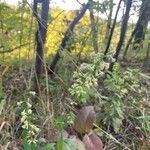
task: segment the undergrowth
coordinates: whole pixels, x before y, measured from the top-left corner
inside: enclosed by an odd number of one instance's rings
[[[35,104],[34,99],[36,97],[34,91],[29,90],[30,80],[31,76],[22,70],[22,72],[15,76],[14,82],[10,83],[8,87],[2,88],[2,82],[0,89],[0,140],[1,146],[7,148],[18,147],[18,149],[31,150],[41,149],[44,150],[55,149],[62,150],[65,148],[69,150],[77,145],[77,137],[81,140],[79,145],[83,148],[84,139],[91,138],[90,135],[99,137],[103,141],[105,149],[113,149],[111,148],[120,149],[149,149],[150,117],[150,104],[149,100],[150,96],[149,89],[150,77],[137,69],[125,68],[117,63],[114,67],[113,73],[110,73],[105,76],[108,70],[110,62],[114,61],[110,55],[104,62],[102,53],[95,54],[93,52],[89,57],[87,62],[83,63],[73,72],[74,68],[68,69],[66,68],[72,66],[66,61],[65,66],[60,66],[61,75],[49,78],[49,85],[48,87],[50,92],[48,99],[46,94],[47,90],[45,84],[44,76],[42,80],[42,94],[37,99],[39,100],[38,104]],[[90,105],[94,106],[96,117],[94,128],[88,128],[88,133],[84,132],[81,134],[79,129],[75,130],[74,127],[79,125],[79,123],[75,123],[77,113],[81,108]],[[8,74],[0,78],[5,80],[1,82],[13,81],[6,79]],[[20,89],[18,82],[23,79],[26,84],[22,84]],[[72,139],[72,135],[76,139]],[[11,84],[13,85],[9,90]]]

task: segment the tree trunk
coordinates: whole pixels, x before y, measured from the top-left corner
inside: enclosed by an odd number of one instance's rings
[[[97,30],[94,16],[93,11],[93,9],[89,9],[90,13],[91,29],[92,34],[92,38],[93,46],[95,52],[98,52],[98,40],[97,42],[98,39]]]
[[[129,39],[125,48],[125,50],[123,56],[124,61],[125,60],[127,55],[128,50],[134,36],[137,30],[137,27],[138,21]]]
[[[125,38],[127,27],[128,22],[129,18],[129,15],[132,3],[132,0],[127,0],[126,9],[125,14],[123,19],[122,24],[121,30],[120,37],[117,47],[115,53],[113,57],[115,60],[115,62],[111,63],[109,69],[111,72],[113,69],[114,63],[117,62],[119,54],[120,54],[121,48],[123,44]]]
[[[138,24],[136,33],[135,34],[133,48],[134,46],[134,50],[135,50],[141,47],[143,44],[142,44],[145,37],[145,33],[148,23],[148,22],[150,19],[150,0],[142,0],[142,4],[140,10],[140,16],[141,16]]]
[[[113,0],[110,0],[109,3],[109,8],[110,10],[107,23],[106,31],[105,40],[106,45],[107,44],[110,33],[111,26],[112,20],[113,6]]]
[[[104,54],[106,56],[108,52],[111,42],[114,31],[117,19],[118,14],[122,0],[120,0],[118,4],[115,16],[112,27],[111,28],[110,34],[108,40],[108,41]]]
[[[147,5],[148,1],[150,4],[150,0],[149,2],[148,0],[146,4],[146,1],[143,1],[141,5],[139,17],[135,27],[131,35],[129,40],[128,41],[123,55],[123,59],[125,59],[127,55],[129,47],[135,35],[136,36],[135,34],[138,32],[140,24],[142,23],[140,22],[144,22],[141,20],[143,20],[146,8],[147,7],[149,6]],[[146,25],[147,27],[148,22],[148,21],[147,21]],[[150,17],[149,19],[146,20],[149,20],[150,20]],[[149,8],[150,10],[150,5]],[[148,18],[148,16],[146,17]]]
[[[49,0],[43,0],[42,3],[41,17],[38,17],[37,10],[37,4],[42,1],[34,0],[35,4],[34,2],[34,15],[36,18],[38,22],[38,29],[35,36],[36,36],[36,52],[35,69],[35,76],[36,80],[35,81],[35,85],[37,86],[39,81],[42,70],[43,58],[43,52],[44,46],[46,39],[47,26],[48,20],[49,4]],[[36,86],[35,88],[37,88]]]
[[[89,10],[90,5],[92,1],[90,0],[89,0],[87,4],[83,5],[83,7],[79,13],[73,20],[70,24],[64,35],[64,38],[63,38],[61,43],[51,63],[49,69],[48,73],[51,74],[55,73],[54,72],[55,67],[60,58],[60,52],[63,51],[63,50],[66,46],[71,37],[73,30],[75,26],[83,16],[85,13],[88,8]]]

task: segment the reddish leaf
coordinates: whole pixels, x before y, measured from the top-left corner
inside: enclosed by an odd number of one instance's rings
[[[88,135],[86,134],[83,138],[83,143],[85,144],[86,150],[103,150],[103,144],[101,140],[97,135],[93,134]]]
[[[95,122],[96,118],[96,114],[94,110],[94,107],[92,106],[86,106],[82,108],[81,108],[78,113],[75,120],[74,126],[75,130],[79,132],[80,133],[89,133],[90,131],[93,127],[93,123]]]

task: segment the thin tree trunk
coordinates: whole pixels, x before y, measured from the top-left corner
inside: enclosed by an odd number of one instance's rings
[[[36,33],[36,53],[35,70],[35,77],[36,75],[35,80],[36,78],[35,83],[35,88],[37,89],[38,84],[37,84],[39,81],[42,70],[43,58],[43,52],[44,46],[46,39],[47,26],[48,20],[49,4],[49,0],[43,0],[42,3],[41,18],[38,17],[36,7],[37,9],[37,5],[39,1],[38,0],[34,0],[35,3],[34,8],[34,15],[36,18],[38,22],[38,31]]]
[[[22,1],[22,5],[21,3],[20,9],[22,10],[20,16],[20,33],[19,40],[19,44],[22,45],[23,37],[23,33],[24,35],[23,30],[23,24],[24,26],[23,22],[24,16],[24,12],[25,4],[23,0]],[[19,70],[21,71],[22,66],[20,65],[22,65],[21,62],[21,47],[20,45],[19,52]]]
[[[110,34],[108,40],[108,41],[104,54],[106,56],[108,52],[111,42],[114,31],[117,19],[118,14],[122,0],[120,0],[118,4],[115,16],[112,27],[111,28]]]
[[[133,31],[129,39],[125,48],[125,50],[123,56],[123,60],[127,59],[126,58],[129,47],[135,34],[137,29],[137,24]]]
[[[117,47],[115,53],[113,57],[115,60],[116,61],[110,64],[109,70],[112,71],[113,69],[113,67],[115,63],[116,62],[117,62],[119,54],[120,54],[121,48],[123,44],[125,38],[127,27],[128,22],[129,18],[129,15],[132,3],[132,0],[127,0],[126,9],[122,24],[121,30],[120,37]]]
[[[113,5],[113,0],[110,0],[109,4],[110,2],[109,7],[110,10],[107,23],[106,31],[105,40],[106,45],[108,43],[108,39],[110,34],[110,32],[112,21]]]
[[[98,38],[96,26],[95,20],[93,12],[93,9],[89,9],[90,13],[91,29],[92,32],[92,36],[93,46],[95,52],[98,52],[98,40],[97,42]]]
[[[145,33],[147,28],[148,22],[150,19],[150,0],[142,0],[142,4],[140,10],[140,16],[141,16],[138,24],[136,33],[135,34],[134,42],[133,47],[135,51],[136,49],[141,47],[143,44],[142,44],[145,37]]]
[[[63,51],[63,50],[66,46],[71,37],[73,30],[75,26],[83,16],[85,13],[88,8],[89,10],[90,5],[92,1],[90,0],[87,4],[83,5],[83,7],[79,13],[73,20],[70,24],[64,35],[64,38],[63,38],[61,43],[51,63],[49,69],[49,74],[53,74],[55,67],[60,58],[60,52]]]

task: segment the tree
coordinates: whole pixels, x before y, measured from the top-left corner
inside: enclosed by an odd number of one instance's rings
[[[147,28],[148,22],[150,19],[150,0],[142,0],[142,4],[140,10],[140,16],[142,17],[139,17],[137,28],[135,34],[133,47],[135,48],[133,49],[137,49],[140,45],[141,46],[145,37],[145,32]]]
[[[125,38],[127,27],[128,22],[129,18],[129,15],[132,3],[132,0],[127,0],[126,7],[126,9],[124,17],[122,23],[120,37],[119,41],[117,45],[117,47],[115,53],[113,57],[115,60],[116,62],[118,60],[118,57],[120,53],[121,49],[122,46]],[[109,70],[112,71],[113,69],[114,64],[115,62],[112,62],[110,65]]]
[[[43,59],[43,52],[44,46],[46,39],[47,26],[48,20],[49,4],[49,0],[37,1],[39,0],[34,0],[34,4],[33,8],[34,12],[33,13],[36,18],[38,22],[38,29],[35,36],[36,36],[36,53],[35,70],[35,74],[36,78],[35,83],[35,88],[39,87],[38,86],[37,82],[39,81],[42,69]],[[38,16],[37,11],[37,7],[38,3],[39,3],[42,2],[42,4],[41,17]]]
[[[105,39],[106,44],[107,44],[110,33],[112,21],[113,8],[114,4],[113,5],[113,0],[109,0],[109,13],[108,17],[106,30]]]
[[[146,30],[148,23],[149,19],[150,20],[149,16],[150,14],[148,14],[150,11],[148,11],[148,7],[150,10],[150,1],[148,0],[143,0],[140,8],[139,18],[138,19],[134,29],[128,41],[123,55],[123,59],[125,59],[126,58],[129,47],[134,37],[135,37],[134,41],[134,45],[138,44],[138,43],[140,44],[144,39],[145,34],[144,29],[145,28]]]
[[[110,34],[108,39],[106,48],[104,54],[106,56],[108,52],[111,42],[114,31],[117,19],[118,14],[122,0],[120,0],[118,4],[115,16],[112,26],[110,32]]]
[[[49,69],[49,74],[53,74],[54,72],[55,67],[60,58],[60,53],[67,45],[67,44],[70,39],[72,35],[73,30],[76,24],[78,23],[85,13],[87,9],[89,9],[90,6],[92,2],[92,0],[90,0],[86,3],[88,4],[84,4],[81,10],[78,14],[73,20],[70,24],[64,35],[64,38],[63,38],[61,43],[51,63]]]

